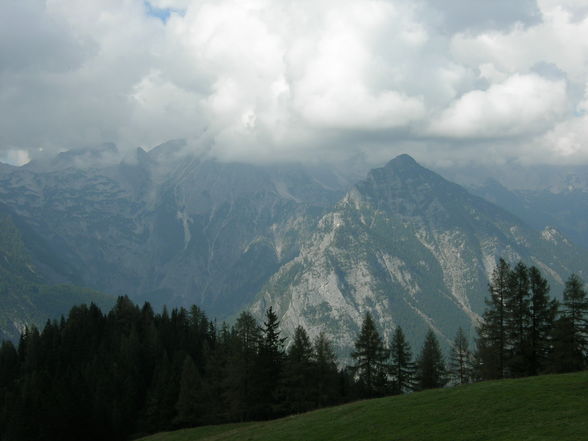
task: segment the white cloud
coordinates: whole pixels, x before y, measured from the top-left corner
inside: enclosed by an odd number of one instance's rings
[[[502,82],[493,85],[486,90],[475,90],[467,93],[461,97],[442,113],[439,118],[433,121],[429,129],[430,133],[434,135],[449,137],[478,138],[497,138],[517,136],[534,133],[540,131],[545,127],[549,127],[560,119],[564,114],[567,108],[566,86],[564,81],[550,81],[533,74],[526,75],[514,75]]]
[[[143,0],[7,0],[0,3],[0,151],[24,151],[33,157],[40,147],[50,151],[112,140],[123,147],[152,146],[168,139],[184,137],[200,148],[210,148],[221,157],[254,160],[327,155],[362,152],[379,159],[404,147],[422,155],[467,155],[461,142],[465,138],[474,153],[481,143],[493,139],[499,146],[509,137],[508,151],[524,155],[533,149],[574,157],[586,157],[581,112],[588,69],[588,10],[582,0],[467,1],[413,0],[150,0],[150,6],[172,12],[165,21],[151,15]],[[565,142],[564,131],[575,133]],[[548,142],[561,148],[547,148]]]

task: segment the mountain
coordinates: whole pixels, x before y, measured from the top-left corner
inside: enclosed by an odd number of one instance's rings
[[[450,179],[463,185],[471,192],[513,213],[535,228],[555,227],[577,244],[588,250],[588,167],[580,165],[573,166],[539,165],[525,167],[514,164],[506,164],[499,167],[479,167],[471,166],[440,169],[439,172]]]
[[[401,325],[413,343],[421,342],[429,326],[447,343],[452,340],[459,325],[473,334],[473,327],[484,306],[488,280],[498,257],[502,256],[511,261],[522,260],[540,268],[549,279],[555,292],[560,291],[564,279],[572,272],[582,272],[588,257],[588,253],[577,248],[553,228],[538,232],[513,215],[419,165],[408,155],[400,155],[382,168],[372,170],[366,180],[359,183],[329,212],[322,217],[315,232],[302,244],[300,254],[281,268],[262,290],[252,308],[259,316],[268,306],[273,305],[285,328],[290,332],[301,323],[313,336],[324,330],[345,353],[351,348],[366,311],[371,311],[385,337],[389,336],[396,325]]]
[[[132,157],[120,160],[115,147],[108,145],[61,154],[56,158],[36,162],[23,167],[0,169],[0,201],[10,208],[30,231],[43,239],[62,265],[61,272],[52,271],[51,277],[115,294],[127,294],[137,301],[149,300],[156,305],[170,304],[187,306],[196,302],[214,316],[225,317],[238,311],[248,304],[263,285],[280,266],[297,255],[300,241],[313,228],[317,218],[342,196],[350,185],[333,169],[303,167],[295,165],[263,166],[221,162],[184,153],[185,142],[172,140],[147,152],[139,148]]]
[[[543,229],[549,226],[554,226],[568,237],[575,243],[588,250],[588,190],[572,186],[556,191],[546,189],[540,190],[510,190],[494,179],[488,179],[484,184],[470,188],[471,192],[508,210],[522,219],[527,223],[537,229]]]
[[[126,157],[110,144],[65,153],[20,167],[0,167],[0,202],[15,223],[35,271],[46,285],[66,283],[160,305],[180,306],[199,305],[211,316],[223,320],[248,307],[261,316],[265,308],[274,304],[288,333],[301,323],[313,334],[326,329],[343,351],[349,348],[366,311],[372,311],[386,337],[397,323],[403,326],[413,345],[419,344],[429,325],[448,343],[459,325],[470,330],[484,307],[488,278],[499,256],[536,265],[548,276],[555,293],[559,292],[564,279],[573,271],[581,272],[588,256],[552,227],[537,231],[519,218],[425,168],[406,155],[399,156],[381,168],[370,171],[366,179],[354,185],[351,178],[334,166],[264,165],[224,162],[187,152],[186,142],[176,139],[145,152],[141,147]]]
[[[88,289],[65,284],[51,285],[38,270],[39,266],[34,262],[41,262],[47,257],[41,241],[35,243],[36,247],[31,248],[24,242],[21,232],[14,221],[12,215],[8,214],[5,207],[0,206],[0,341],[7,339],[16,340],[25,327],[33,324],[41,327],[48,318],[56,318],[68,312],[71,307],[77,304],[94,302],[101,307],[111,307],[114,303],[114,298]],[[31,251],[36,254],[36,258],[32,257]]]

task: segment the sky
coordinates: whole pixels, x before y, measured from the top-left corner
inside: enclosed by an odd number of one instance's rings
[[[588,163],[588,1],[582,0],[87,0],[0,0],[0,161],[18,165],[38,156],[113,141],[124,152],[141,146],[147,149],[171,139],[186,138],[190,149],[223,159],[256,162],[289,161],[322,161],[360,158],[377,164],[405,151],[423,161],[440,165],[518,161],[525,163]]]

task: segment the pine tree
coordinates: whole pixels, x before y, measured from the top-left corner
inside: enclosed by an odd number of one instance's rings
[[[501,258],[492,274],[491,282],[489,285],[490,299],[486,301],[487,307],[478,330],[477,351],[476,357],[478,361],[478,367],[479,371],[477,375],[484,379],[504,378],[507,361],[507,312],[505,306],[509,294],[511,269],[507,262]]]
[[[416,372],[417,386],[419,390],[443,387],[447,382],[447,375],[444,361],[437,338],[431,329],[429,329],[416,364],[417,368]]]
[[[472,373],[472,359],[467,338],[462,328],[460,327],[457,332],[455,339],[451,348],[449,366],[449,371],[454,382],[458,384],[464,384],[471,381]]]
[[[254,398],[255,406],[255,413],[257,418],[269,418],[276,415],[278,411],[278,386],[281,378],[284,360],[284,349],[283,349],[285,338],[280,337],[279,324],[278,317],[271,306],[266,312],[266,319],[264,323],[255,373],[256,377]]]
[[[527,375],[535,375],[544,372],[547,368],[551,343],[551,336],[558,307],[558,301],[549,298],[549,293],[550,289],[547,281],[536,267],[532,266],[529,270],[529,286],[531,294],[530,309],[530,325],[528,341],[527,364]]]
[[[556,323],[556,328],[554,331],[554,340],[553,362],[554,370],[561,372],[574,371],[583,369],[587,365],[586,354],[588,347],[588,330],[587,326],[588,300],[582,279],[573,273],[566,282],[563,295],[563,300],[561,310],[561,317]]]
[[[288,412],[300,413],[311,409],[314,405],[312,398],[312,377],[314,369],[314,364],[312,361],[313,349],[309,338],[306,332],[302,326],[298,326],[295,331],[294,338],[287,354],[284,372],[283,384],[285,396],[285,401]]]
[[[338,380],[337,359],[331,343],[322,331],[315,339],[313,343],[313,354],[312,358],[315,366],[314,375],[314,394],[317,407],[320,407],[337,402],[339,398],[338,389]]]
[[[530,324],[531,320],[530,315],[530,302],[531,300],[528,270],[525,264],[519,262],[510,273],[508,279],[509,289],[504,301],[505,317],[506,350],[507,356],[505,364],[511,377],[524,376],[527,372],[527,364],[529,341],[528,343]]]
[[[258,323],[251,313],[244,311],[239,316],[232,330],[232,340],[231,351],[227,365],[226,383],[226,397],[231,419],[242,421],[250,419],[251,411],[254,406],[252,393],[259,346],[261,342],[261,330]]]
[[[393,336],[390,352],[391,363],[390,364],[390,371],[392,387],[392,394],[399,394],[414,390],[414,382],[415,366],[412,360],[412,355],[410,346],[406,339],[401,327],[397,326]]]
[[[370,313],[367,312],[363,321],[360,333],[355,343],[355,350],[351,355],[355,361],[354,370],[358,378],[362,392],[365,397],[372,397],[384,395],[387,391],[387,368],[386,361],[389,354],[385,347],[381,337],[376,329],[375,324]]]

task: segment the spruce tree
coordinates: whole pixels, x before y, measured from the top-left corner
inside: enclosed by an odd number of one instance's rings
[[[507,361],[507,315],[506,304],[509,293],[511,277],[511,268],[505,260],[500,258],[496,267],[493,272],[489,286],[490,299],[486,301],[487,307],[483,315],[481,323],[478,329],[477,352],[476,356],[479,371],[477,375],[484,379],[504,378]]]
[[[252,401],[258,352],[261,341],[261,328],[251,313],[244,311],[239,316],[232,330],[232,340],[231,351],[227,365],[226,384],[225,392],[229,411],[231,419],[242,421],[249,419],[254,406]]]
[[[314,373],[314,394],[317,407],[321,407],[326,405],[335,403],[339,399],[338,388],[338,380],[337,359],[331,343],[322,331],[315,339],[313,343],[313,354],[312,358],[315,366]]]
[[[372,397],[384,395],[387,391],[387,368],[386,361],[389,354],[385,347],[382,339],[377,330],[371,315],[368,311],[363,321],[360,333],[355,343],[355,350],[351,355],[355,361],[354,370],[357,376],[363,396],[368,397]]]
[[[507,358],[504,363],[510,376],[515,377],[522,376],[527,373],[527,363],[529,343],[529,332],[531,319],[530,314],[530,303],[531,299],[528,269],[524,263],[519,262],[510,273],[508,279],[509,289],[504,301],[505,317],[506,350]]]
[[[441,352],[437,338],[431,329],[429,329],[416,364],[417,370],[416,369],[417,388],[421,390],[443,387],[447,382],[447,374],[443,356]]]
[[[586,353],[588,349],[588,331],[587,326],[588,300],[582,279],[573,273],[566,282],[563,295],[563,300],[561,310],[561,316],[557,322],[554,332],[554,348],[552,358],[552,363],[556,371],[563,372],[574,371],[584,369],[587,363],[586,358]]]
[[[288,412],[300,413],[311,409],[314,405],[312,396],[313,396],[312,383],[314,371],[314,363],[312,362],[313,350],[310,340],[305,330],[302,326],[298,326],[295,331],[293,341],[288,350],[284,370],[283,383],[286,407]]]
[[[412,360],[412,355],[410,346],[406,339],[401,327],[397,326],[393,336],[390,351],[390,356],[391,360],[390,367],[390,371],[392,390],[392,394],[399,394],[414,390],[414,382],[415,366]]]
[[[546,370],[548,363],[551,344],[551,337],[558,306],[558,301],[549,298],[549,293],[550,289],[547,281],[536,267],[532,266],[529,270],[529,286],[531,294],[530,307],[530,325],[528,341],[527,366],[527,375],[536,375]]]
[[[464,384],[471,381],[472,373],[472,356],[469,347],[468,340],[462,328],[460,327],[457,332],[451,348],[449,364],[449,371],[454,382],[458,384]]]
[[[285,353],[283,348],[285,339],[280,336],[278,317],[271,306],[266,312],[266,317],[262,331],[262,335],[256,364],[255,377],[256,375],[254,398],[256,418],[269,418],[276,415],[278,411],[278,388],[282,373]]]

